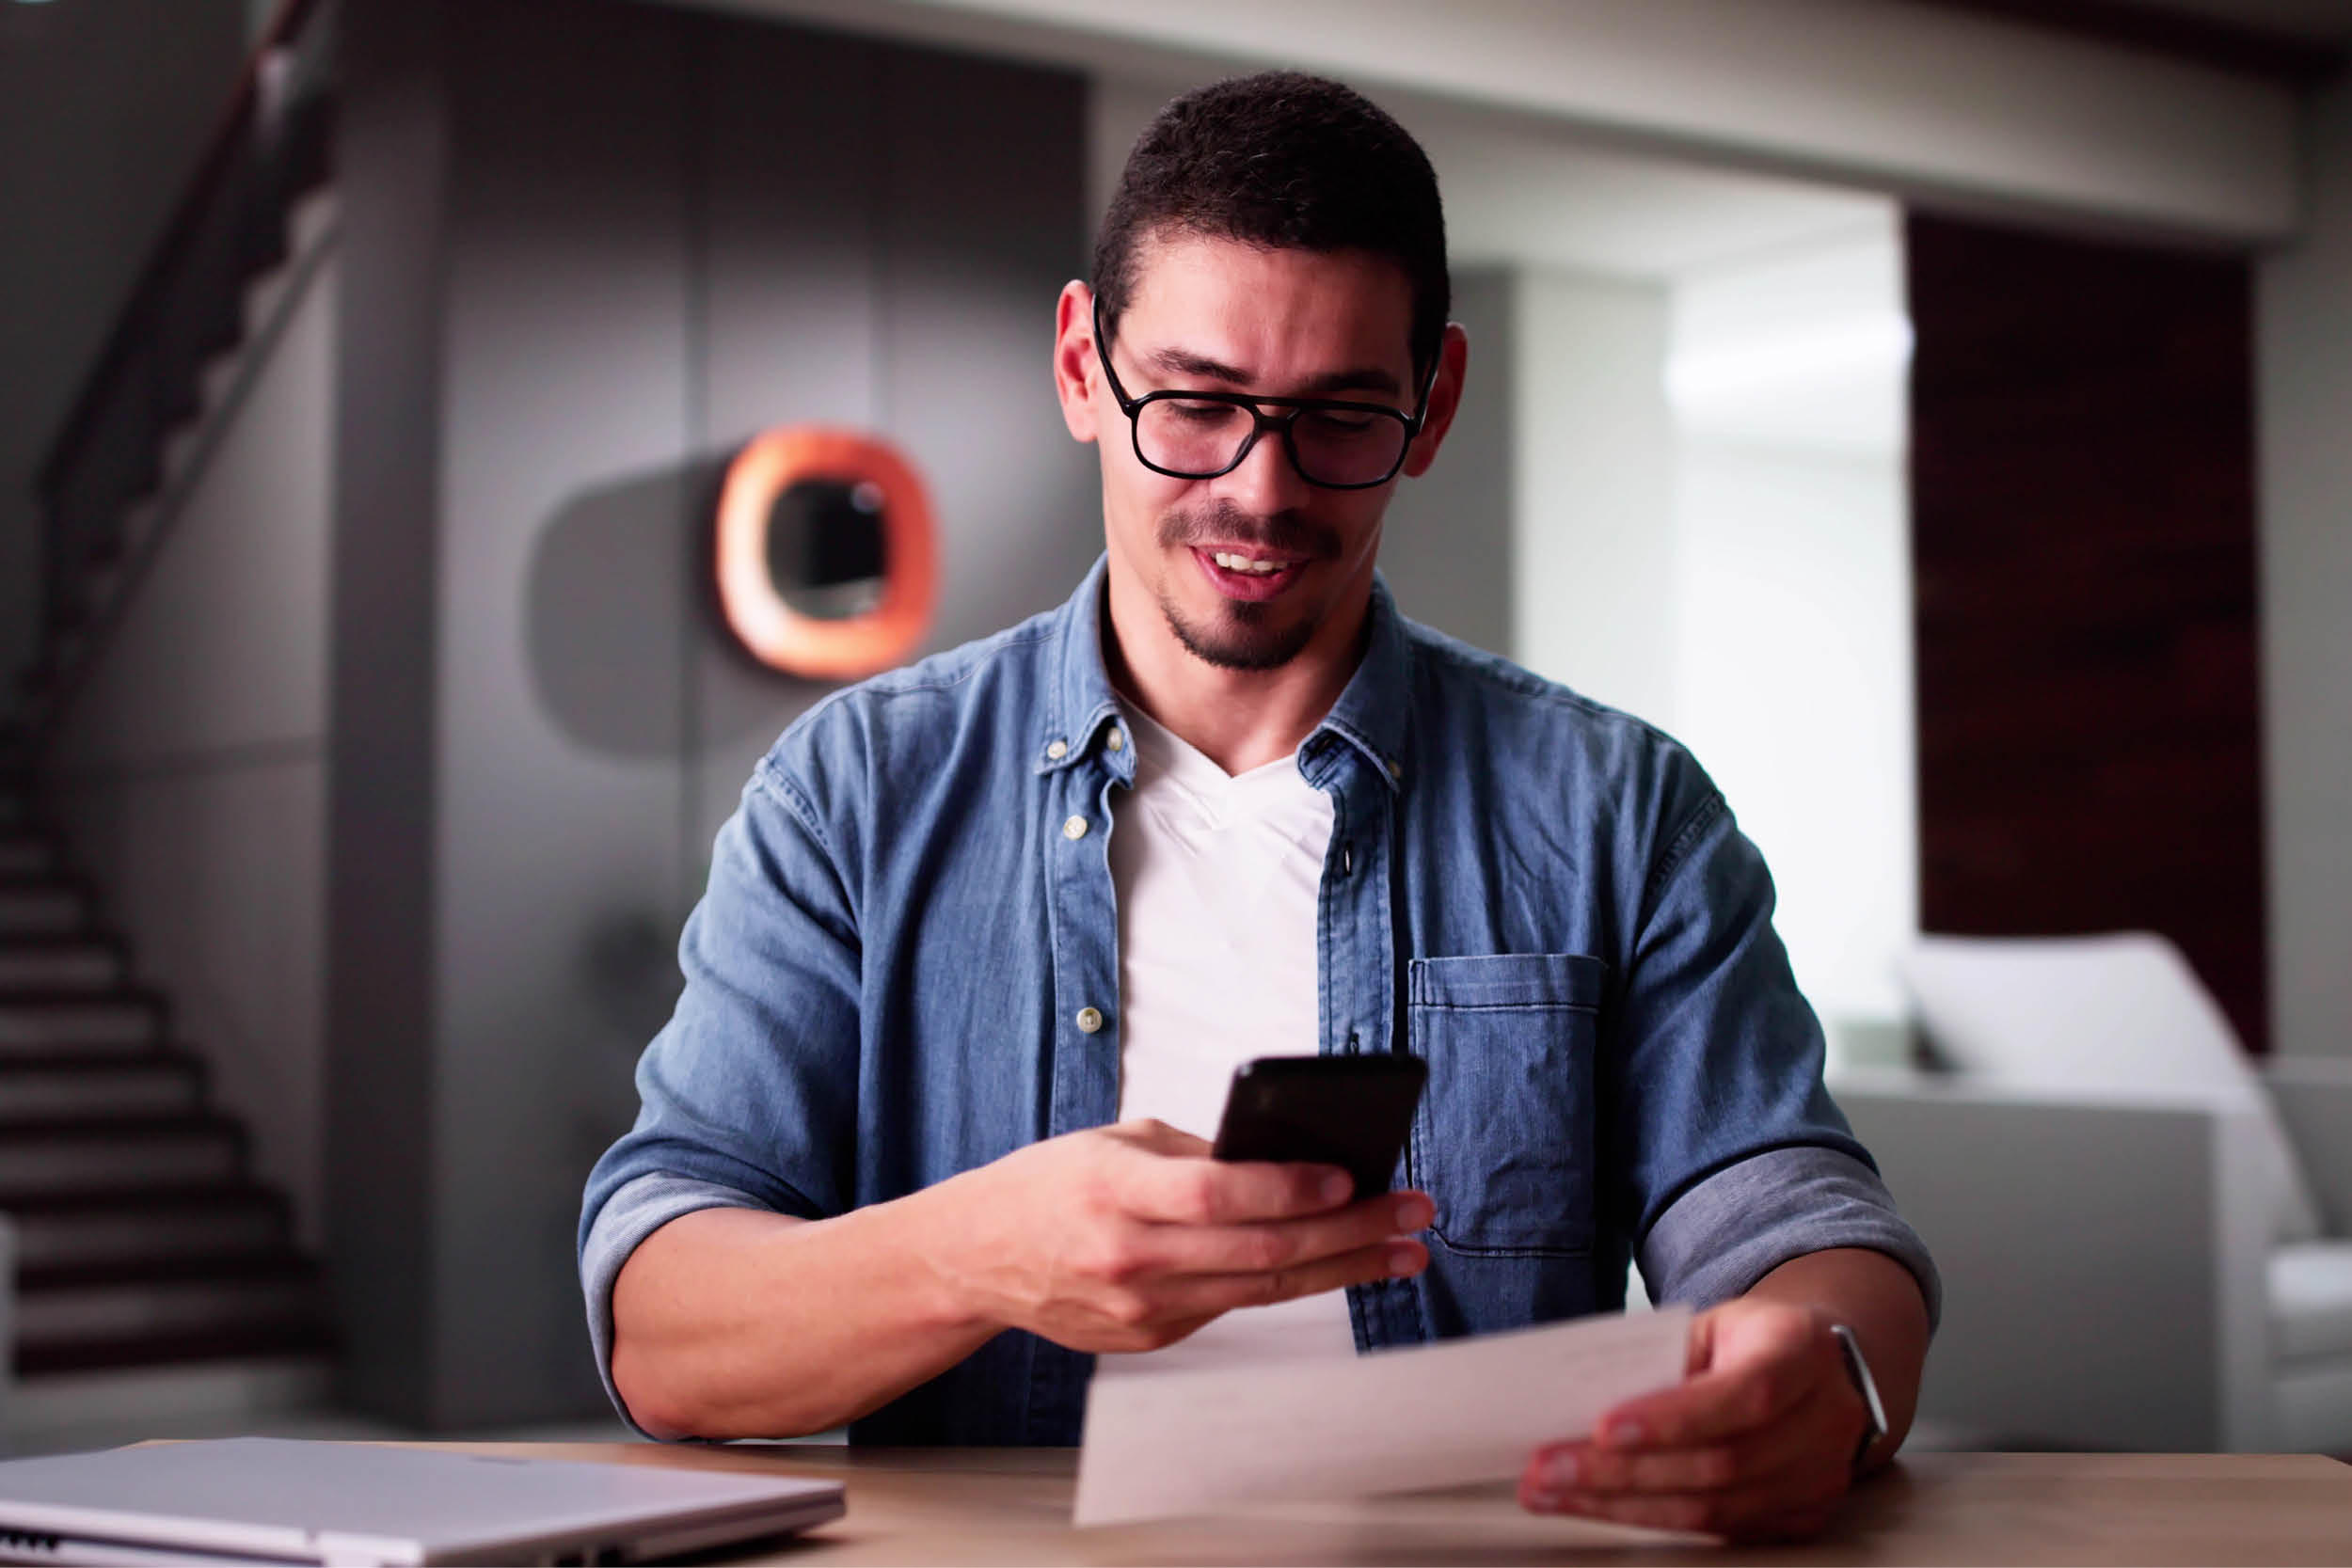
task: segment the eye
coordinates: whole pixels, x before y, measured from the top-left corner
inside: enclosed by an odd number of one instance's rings
[[[1162,405],[1173,417],[1189,424],[1206,426],[1230,421],[1238,416],[1239,411],[1234,405],[1219,402],[1171,399],[1164,400]]]
[[[1387,421],[1379,415],[1351,410],[1319,409],[1307,414],[1302,420],[1315,436],[1335,439],[1359,438],[1371,433]]]

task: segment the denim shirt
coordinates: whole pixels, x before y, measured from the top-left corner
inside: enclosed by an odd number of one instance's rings
[[[1321,1053],[1413,1052],[1430,1070],[1397,1180],[1431,1193],[1438,1213],[1423,1275],[1347,1291],[1359,1349],[1408,1344],[1619,1309],[1635,1249],[1653,1297],[1705,1302],[1736,1294],[1782,1260],[1827,1246],[1872,1246],[1910,1265],[1934,1310],[1935,1273],[1821,1083],[1822,1036],[1770,923],[1774,895],[1763,862],[1689,752],[1653,728],[1404,619],[1375,583],[1362,662],[1295,762],[1335,808],[1317,906]],[[708,888],[680,943],[686,989],[637,1070],[643,1113],[590,1176],[579,1236],[592,1335],[610,1385],[611,1287],[630,1250],[662,1223],[699,1207],[742,1204],[814,1220],[902,1196],[1041,1139],[1110,1122],[1120,1099],[1120,1022],[1114,888],[1106,856],[1114,790],[1132,784],[1136,759],[1101,650],[1102,562],[1064,606],[999,634],[835,693],[795,722],[758,767],[717,841]],[[853,1441],[920,1444],[1075,1443],[1091,1357],[1009,1329],[959,1365],[852,1424]]]

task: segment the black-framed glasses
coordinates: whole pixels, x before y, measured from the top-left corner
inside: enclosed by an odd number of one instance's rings
[[[1093,305],[1094,342],[1112,395],[1131,423],[1136,455],[1149,469],[1174,478],[1208,480],[1232,471],[1245,460],[1262,435],[1278,432],[1295,470],[1311,484],[1343,491],[1376,487],[1394,478],[1424,420],[1437,369],[1434,356],[1412,414],[1379,404],[1344,400],[1290,398],[1210,390],[1163,389],[1130,398],[1110,362],[1099,299]]]

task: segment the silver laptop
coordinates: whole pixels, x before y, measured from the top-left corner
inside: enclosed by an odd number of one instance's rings
[[[804,1529],[845,1513],[839,1482],[632,1465],[516,1459],[370,1445],[243,1438],[152,1445],[0,1463],[0,1560],[59,1563],[613,1563],[660,1560]]]

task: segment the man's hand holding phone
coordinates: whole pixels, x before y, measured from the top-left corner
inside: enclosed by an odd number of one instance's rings
[[[933,1190],[954,1198],[955,1233],[928,1255],[948,1295],[967,1312],[1089,1353],[1150,1351],[1175,1342],[1233,1307],[1265,1305],[1364,1282],[1418,1274],[1427,1264],[1427,1249],[1412,1236],[1431,1224],[1435,1205],[1421,1192],[1394,1192],[1357,1200],[1353,1177],[1334,1164],[1216,1160],[1207,1141],[1155,1121],[1136,1121],[1068,1134],[1028,1147]]]

